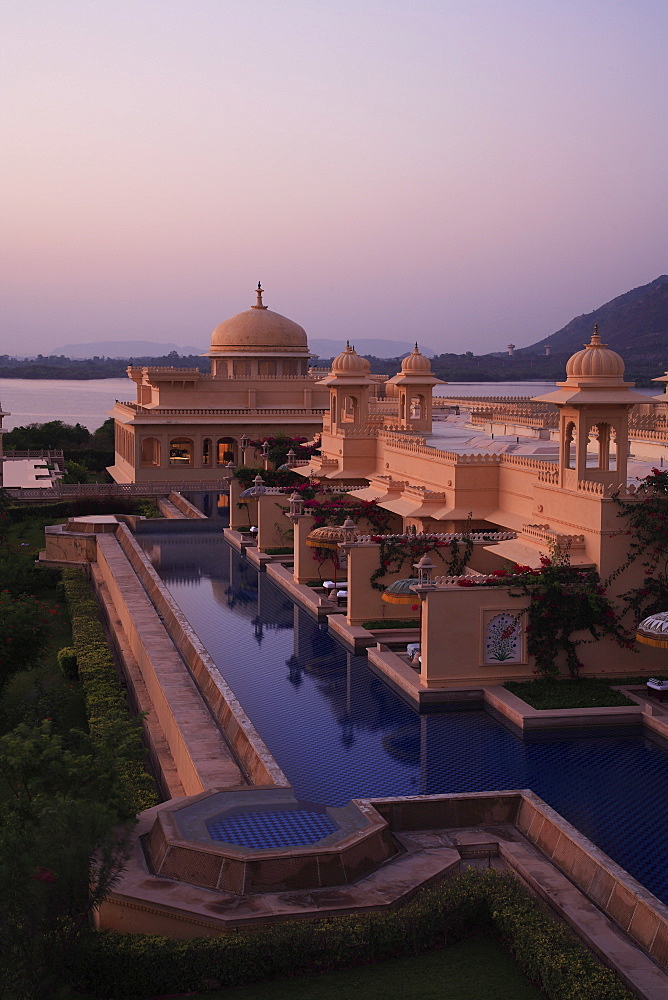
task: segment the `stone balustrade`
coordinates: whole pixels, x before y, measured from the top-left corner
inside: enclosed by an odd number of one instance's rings
[[[116,404],[132,409],[139,415],[145,415],[153,417],[174,416],[258,416],[266,417],[279,416],[294,416],[295,418],[307,416],[321,417],[330,411],[326,408],[292,407],[278,407],[256,408],[241,407],[235,408],[175,408],[147,406],[133,402],[116,400]]]
[[[566,534],[550,529],[548,525],[541,525],[523,525],[522,534],[526,536],[548,544],[564,546],[565,545],[576,548],[584,548],[585,538],[583,534]]]
[[[4,458],[11,459],[42,459],[60,461],[64,460],[63,449],[51,449],[49,450],[8,450],[4,452]]]
[[[474,531],[472,532],[438,533],[428,533],[422,532],[418,533],[386,534],[371,534],[357,535],[354,544],[366,544],[384,541],[411,541],[415,540],[441,542],[449,543],[455,540],[470,540],[475,544],[489,543],[514,539],[518,536],[516,532],[490,531]]]

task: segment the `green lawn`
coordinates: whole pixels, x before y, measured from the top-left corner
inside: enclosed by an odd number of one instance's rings
[[[626,706],[635,704],[619,691],[613,690],[611,684],[629,683],[630,678],[623,678],[612,680],[582,678],[575,680],[570,679],[552,680],[541,679],[523,682],[508,682],[503,686],[535,709],[555,709]]]
[[[44,529],[46,525],[66,523],[64,518],[45,519],[41,517],[31,517],[11,523],[8,528],[8,537],[13,543],[21,545],[36,558],[39,552],[44,549],[45,543]]]
[[[501,945],[491,938],[480,936],[458,942],[443,950],[412,958],[324,974],[298,977],[245,987],[199,994],[200,1000],[340,1000],[351,996],[365,1000],[502,1000],[540,1000],[544,995],[531,984]]]

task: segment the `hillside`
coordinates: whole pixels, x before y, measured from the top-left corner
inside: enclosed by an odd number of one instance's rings
[[[85,343],[67,344],[54,350],[52,354],[56,356],[64,356],[69,359],[78,359],[107,358],[116,359],[164,357],[173,352],[182,355],[198,355],[203,353],[207,348],[185,347],[170,343],[161,343],[143,340],[132,341],[100,341]]]
[[[628,360],[635,358],[654,358],[663,362],[668,354],[668,275],[662,275],[650,283],[622,294],[590,313],[576,317],[560,330],[532,345],[523,349],[522,353],[543,353],[545,346],[550,346],[554,353],[571,353],[581,348],[590,338],[594,324],[598,323],[602,339],[612,348],[618,351]]]

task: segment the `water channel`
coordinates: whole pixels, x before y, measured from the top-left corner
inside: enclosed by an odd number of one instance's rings
[[[288,598],[265,574],[259,573],[223,540],[220,528],[210,533],[156,533],[139,537],[145,550],[301,799],[339,806],[354,797],[421,794],[531,788],[664,902],[668,903],[668,880],[664,839],[668,810],[668,759],[664,742],[639,728],[627,727],[551,731],[522,737],[481,709],[420,714],[409,707],[370,670],[365,656],[352,656],[328,632]]]

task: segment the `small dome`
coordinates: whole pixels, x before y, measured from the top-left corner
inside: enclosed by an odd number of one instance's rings
[[[625,371],[625,364],[620,355],[609,349],[601,341],[596,324],[590,343],[586,345],[584,349],[574,354],[566,364],[567,379],[589,378],[622,379]]]
[[[289,319],[268,309],[262,302],[262,289],[258,284],[256,305],[224,321],[215,328],[211,337],[211,350],[220,353],[228,351],[279,352],[283,351],[304,353],[308,352],[307,334],[303,328]]]
[[[345,350],[333,360],[331,369],[333,373],[356,374],[368,374],[370,370],[370,362],[364,358],[358,355],[354,348],[347,342]]]
[[[420,353],[417,342],[412,353],[406,356],[402,362],[402,372],[407,373],[431,373],[431,364],[428,358]]]

